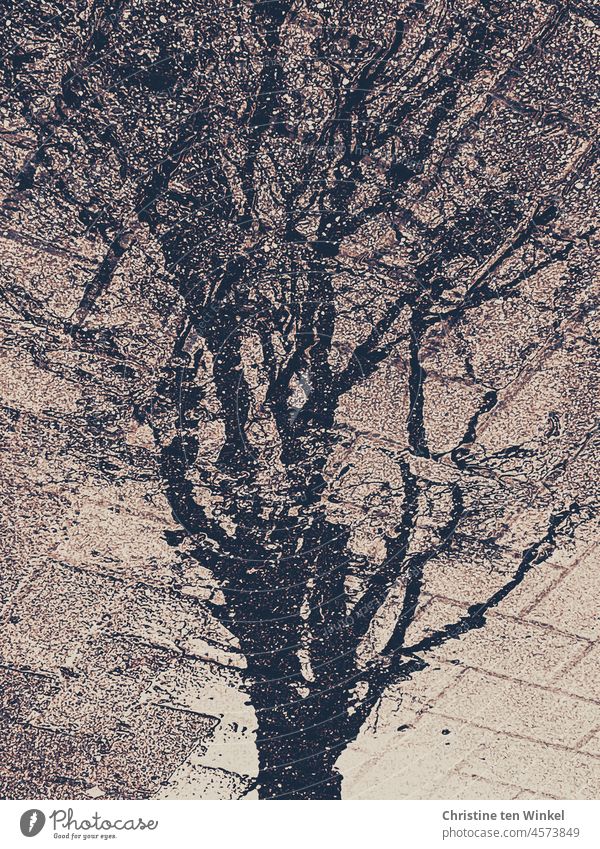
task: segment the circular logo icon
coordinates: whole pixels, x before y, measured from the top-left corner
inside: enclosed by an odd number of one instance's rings
[[[38,835],[44,827],[46,818],[43,812],[38,809],[31,809],[22,814],[20,821],[20,828],[23,835],[30,837]]]

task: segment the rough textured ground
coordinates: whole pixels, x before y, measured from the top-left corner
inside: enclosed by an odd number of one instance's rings
[[[3,0],[0,52],[0,463],[2,516],[0,590],[0,794],[7,798],[239,798],[245,796],[309,798],[590,798],[600,795],[600,599],[599,528],[597,145],[600,19],[589,2],[400,2],[220,3],[159,0]]]

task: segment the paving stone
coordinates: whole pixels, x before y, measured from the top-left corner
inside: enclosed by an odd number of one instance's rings
[[[106,740],[96,735],[72,734],[61,730],[37,728],[4,720],[0,720],[0,762],[3,766],[2,774],[8,798],[19,798],[29,785],[31,791],[20,798],[31,798],[37,790],[39,798],[76,798],[92,780],[98,764],[107,750]]]
[[[590,755],[564,750],[540,743],[510,737],[500,734],[479,747],[468,757],[469,771],[489,780],[518,785],[527,785],[533,793],[542,793],[562,799],[596,799],[600,793],[600,761]]]
[[[547,743],[575,748],[581,739],[600,724],[600,705],[581,700],[519,681],[486,675],[474,670],[468,670],[455,685],[436,702],[433,711],[458,718],[468,717],[468,721],[501,732],[512,733],[540,740]]]
[[[101,788],[120,783],[152,789],[153,794],[161,785],[209,735],[216,724],[213,718],[185,712],[165,709],[150,704],[128,711],[123,718],[129,729],[112,738],[109,750],[99,764],[93,775],[93,782]]]
[[[510,571],[496,572],[488,562],[475,561],[471,563],[457,562],[453,559],[436,563],[436,568],[428,570],[424,586],[429,595],[441,597],[450,602],[462,602],[468,606],[485,597],[490,597],[504,585],[513,575]],[[498,606],[498,610],[501,614],[518,615],[532,604],[550,587],[560,579],[564,571],[542,563],[533,569],[526,579],[507,595]],[[515,554],[513,563],[515,571],[521,558]]]
[[[529,611],[527,617],[533,621],[551,624],[560,623],[561,630],[595,641],[600,639],[600,609],[596,601],[600,596],[600,566],[598,549],[593,549],[583,556],[581,560],[552,590]]]
[[[436,798],[441,786],[445,788],[446,798],[454,798],[461,788],[461,775],[454,775],[454,770],[468,755],[475,748],[493,739],[493,733],[485,729],[472,727],[461,722],[427,713],[421,717],[391,746],[378,736],[369,743],[369,758],[353,744],[343,755],[339,763],[344,775],[344,798],[368,799],[419,798]]]
[[[600,702],[600,645],[595,645],[579,660],[560,673],[555,676],[556,686],[570,693]]]
[[[552,800],[558,797],[556,797],[549,795],[536,791],[523,790],[513,797],[516,800],[532,800],[536,801],[543,800]]]
[[[542,684],[549,683],[558,670],[575,661],[587,645],[584,641],[561,633],[549,627],[503,616],[491,609],[486,615],[485,627],[472,630],[455,639],[450,639],[431,652],[432,656],[447,662],[454,662]],[[415,623],[425,636],[443,626],[458,622],[468,613],[464,607],[433,599],[425,609],[419,622]]]
[[[595,756],[600,758],[600,732],[593,735],[580,746],[581,751]]]
[[[194,655],[204,658],[213,658],[219,663],[236,665],[241,662],[235,650],[235,639],[196,599],[186,597],[182,598],[157,589],[138,584],[124,589],[119,595],[119,602],[110,621],[110,631],[120,636],[136,638],[145,643],[155,645],[168,650]]]
[[[463,772],[453,771],[446,776],[432,791],[431,798],[471,800],[509,799],[516,798],[517,787],[491,782],[485,779],[467,774]]]
[[[155,678],[170,665],[177,662],[177,656],[156,647],[147,646],[135,641],[112,639],[104,636],[100,639],[88,641],[74,658],[68,675],[63,675],[60,692],[41,710],[37,710],[30,718],[35,725],[50,725],[83,732],[110,735],[119,730],[125,714],[139,703],[141,696]]]
[[[116,592],[115,585],[103,578],[72,569],[57,563],[49,562],[43,572],[37,574],[20,586],[13,599],[5,609],[1,626],[2,640],[2,657],[4,661],[38,670],[54,671],[63,666],[68,667],[82,643],[94,630],[100,631],[104,625],[106,616],[112,608]]]
[[[463,672],[462,668],[455,664],[432,660],[429,666],[408,680],[389,688],[384,700],[397,701],[399,709],[415,712],[424,712],[433,706],[441,693],[447,688],[451,688],[456,680]],[[392,728],[394,723],[389,723]],[[382,731],[380,723],[379,731]]]
[[[24,672],[10,668],[0,668],[0,714],[5,717],[17,722],[24,721],[31,717],[32,711],[45,709],[60,688],[61,682],[59,676],[29,672]]]
[[[245,794],[252,781],[248,776],[243,776],[217,768],[205,766],[196,754],[192,754],[170,777],[165,787],[158,791],[155,798],[160,799],[178,799],[217,800],[238,799]]]

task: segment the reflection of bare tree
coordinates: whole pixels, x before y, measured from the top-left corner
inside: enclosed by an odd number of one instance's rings
[[[480,145],[499,145],[500,104],[510,103],[514,64],[500,50],[517,37],[499,3],[476,3],[455,14],[410,3],[389,4],[370,35],[352,5],[317,15],[298,5],[277,2],[215,11],[187,11],[176,21],[124,5],[97,2],[85,13],[85,37],[67,43],[74,56],[49,115],[36,112],[31,52],[13,50],[5,79],[36,133],[37,152],[24,162],[6,208],[11,215],[35,185],[50,185],[107,249],[70,320],[50,319],[33,297],[14,289],[9,296],[29,318],[70,334],[77,346],[113,356],[132,385],[137,377],[111,328],[99,329],[89,321],[132,245],[150,240],[161,249],[147,258],[178,298],[183,313],[174,349],[153,396],[141,392],[135,414],[153,428],[169,502],[196,559],[210,568],[221,591],[213,612],[237,637],[248,662],[248,682],[258,721],[261,797],[339,797],[341,778],[334,765],[388,685],[424,667],[423,652],[485,623],[485,614],[551,554],[559,538],[587,515],[587,504],[546,498],[547,527],[532,539],[489,597],[475,595],[465,615],[412,644],[406,636],[420,603],[425,569],[438,558],[467,550],[480,499],[496,497],[495,485],[528,463],[533,449],[511,444],[488,456],[478,439],[479,428],[499,402],[500,387],[475,375],[468,334],[485,333],[484,307],[518,298],[529,280],[558,265],[576,280],[577,264],[567,266],[584,237],[554,226],[576,170],[590,167],[592,150],[585,131],[557,109],[540,119],[549,132],[562,135],[564,158],[544,162],[556,178],[487,169]],[[439,341],[460,327],[458,348],[479,401],[455,429],[451,446],[433,448],[425,414],[430,375],[423,362]],[[377,443],[382,468],[353,482],[352,432],[339,409],[380,377],[386,367],[385,390],[402,398],[404,433]],[[553,6],[518,31],[521,57],[544,47],[563,19]],[[564,311],[558,290],[555,307],[558,323],[585,315],[581,298]],[[377,526],[377,557],[353,538],[363,524],[367,538]],[[353,525],[346,507],[336,508],[336,480],[357,514]],[[502,557],[494,537],[480,541],[490,557]],[[525,105],[513,111],[531,121]],[[78,175],[64,177],[74,161]]]

